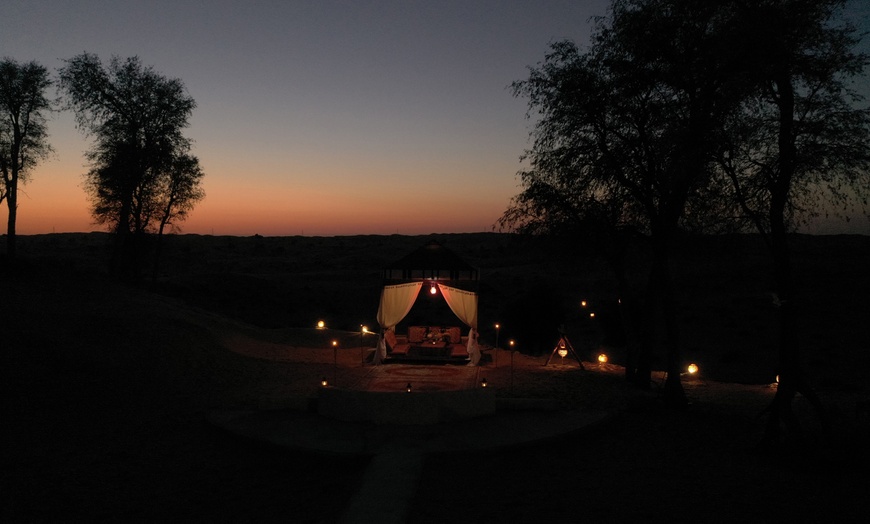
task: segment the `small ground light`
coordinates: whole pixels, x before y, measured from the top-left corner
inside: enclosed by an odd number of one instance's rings
[[[324,329],[325,327],[325,323],[323,320],[319,320],[317,323],[317,328],[320,329]]]
[[[595,316],[596,316],[594,312],[591,312],[589,315],[590,318],[595,318]]]
[[[409,382],[406,387],[406,391],[409,393],[411,393],[412,389],[412,384]]]
[[[334,359],[333,372],[333,383],[337,385],[337,346],[338,342],[335,340],[333,340],[332,343]]]
[[[485,377],[482,379],[480,384],[482,388],[486,388],[487,386],[487,381]]]
[[[600,364],[604,364],[608,362],[608,357],[606,354],[602,353],[598,355],[597,359],[599,363]]]
[[[320,382],[322,387],[326,387],[328,386],[328,382],[326,378],[327,377],[322,377]]]
[[[688,365],[687,370],[689,374],[695,374],[699,371],[699,367],[696,364],[692,363]]]
[[[585,307],[584,308],[587,306],[587,302],[586,300],[582,300],[581,303],[581,307]]]
[[[496,341],[495,345],[494,358],[494,366],[498,368],[498,351],[497,351],[499,347],[499,334],[500,324],[496,322],[495,326],[496,334],[495,342]]]
[[[511,361],[510,366],[511,364],[510,373],[510,391],[513,392],[514,370],[514,346],[515,344],[514,340],[510,340],[509,342]]]

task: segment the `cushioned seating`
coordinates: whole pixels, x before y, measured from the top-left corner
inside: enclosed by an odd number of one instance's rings
[[[408,329],[408,342],[412,344],[417,343],[423,342],[425,335],[427,331],[427,328],[423,326],[410,326]]]
[[[427,338],[430,339],[436,339],[440,341],[440,336],[441,330],[440,326],[431,326],[427,328],[428,333],[427,334]]]
[[[454,344],[461,344],[461,336],[460,327],[452,327],[446,328],[445,332],[449,335],[449,343]]]
[[[461,337],[461,328],[455,326],[444,328],[437,326],[408,326],[407,337],[397,335],[392,331],[385,332],[385,340],[389,354],[399,356],[411,356],[410,348],[420,348],[425,351],[430,351],[434,348],[445,348],[444,358],[469,358],[465,342],[466,337]],[[440,344],[431,344],[437,340]]]
[[[400,344],[397,340],[395,333],[391,330],[386,330],[384,337],[389,354],[396,354],[407,355],[410,348],[410,344]]]

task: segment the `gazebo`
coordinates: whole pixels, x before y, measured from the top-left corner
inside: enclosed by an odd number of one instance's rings
[[[388,357],[440,357],[470,359],[474,365],[480,357],[477,345],[479,271],[440,243],[433,240],[383,269],[383,284],[377,317],[382,333],[375,359],[376,363]],[[441,329],[430,326],[417,326],[409,327],[407,336],[403,339],[395,335],[395,328],[411,311],[419,294],[424,287],[433,295],[440,294],[456,317],[469,329],[467,337],[460,334],[458,328]]]

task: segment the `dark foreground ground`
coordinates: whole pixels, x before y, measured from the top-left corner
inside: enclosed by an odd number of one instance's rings
[[[100,243],[59,236],[27,239],[19,264],[3,266],[3,335],[0,344],[0,408],[2,443],[0,518],[5,522],[111,521],[275,522],[337,522],[360,483],[369,458],[325,455],[270,447],[236,439],[207,424],[206,415],[213,409],[258,407],[266,397],[311,394],[310,379],[331,371],[331,358],[294,341],[294,333],[277,326],[275,310],[305,326],[304,311],[320,308],[322,295],[374,310],[367,292],[347,291],[349,282],[377,282],[379,266],[420,245],[419,238],[319,239],[212,239],[219,245],[201,246],[207,240],[193,236],[185,249],[188,265],[168,265],[158,285],[133,287],[112,283],[99,270]],[[870,511],[867,474],[870,415],[855,408],[869,396],[866,382],[868,341],[866,314],[868,239],[864,237],[803,239],[799,273],[815,299],[807,302],[818,322],[807,326],[808,366],[834,423],[826,435],[802,400],[796,404],[807,434],[771,456],[754,453],[765,418],[762,412],[768,397],[753,352],[764,351],[765,317],[743,322],[740,311],[760,307],[765,292],[749,267],[762,262],[759,254],[712,262],[695,249],[682,258],[685,296],[699,302],[685,310],[688,348],[721,374],[689,386],[690,410],[678,413],[660,407],[655,390],[643,394],[627,388],[618,375],[600,376],[582,372],[540,373],[546,355],[521,358],[514,390],[501,395],[559,397],[572,406],[611,409],[609,421],[583,432],[515,449],[428,456],[409,518],[413,522],[521,522],[566,521],[613,522],[864,522]],[[524,262],[501,237],[486,242],[449,238],[491,275],[492,294],[510,301],[512,285],[525,285],[529,275],[549,274],[546,253]],[[300,358],[266,359],[242,355],[240,340],[298,353]],[[360,315],[349,305],[336,305],[328,314],[353,326]],[[341,367],[357,366],[352,336],[343,342]],[[606,277],[577,281],[563,277],[577,288],[605,287]],[[286,305],[267,291],[279,287]],[[739,377],[733,388],[719,381]]]

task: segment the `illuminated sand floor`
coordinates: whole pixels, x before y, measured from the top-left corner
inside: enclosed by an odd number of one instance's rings
[[[447,365],[435,366],[392,364],[369,367],[364,374],[356,378],[348,385],[347,389],[382,392],[405,392],[409,382],[414,391],[426,392],[431,391],[451,391],[477,388],[480,367],[452,366]]]

